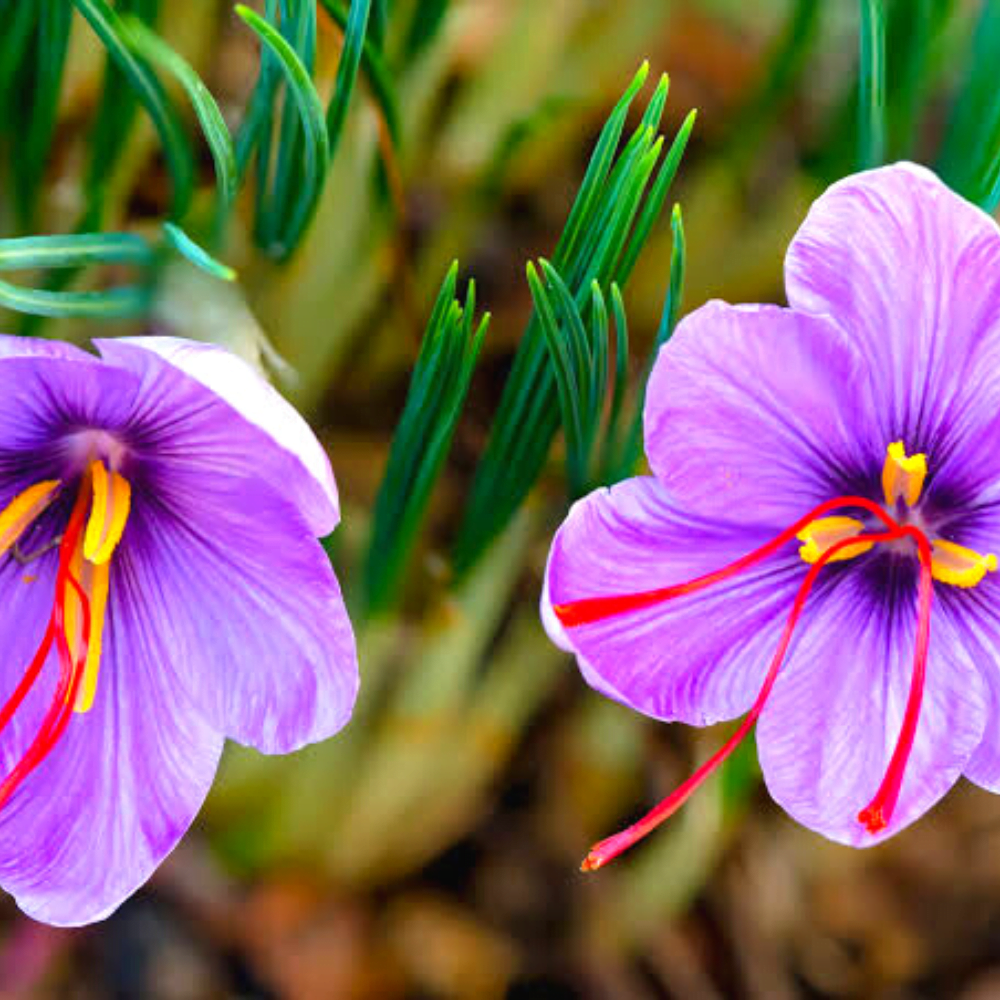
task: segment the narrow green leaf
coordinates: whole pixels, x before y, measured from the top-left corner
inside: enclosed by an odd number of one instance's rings
[[[227,125],[216,101],[199,76],[185,60],[136,17],[131,17],[123,21],[125,40],[135,52],[150,62],[158,65],[175,77],[185,90],[197,115],[213,158],[220,202],[227,207],[235,197],[238,185],[238,174],[234,147]]]
[[[566,442],[567,475],[574,493],[581,492],[586,485],[585,422],[576,365],[570,348],[561,335],[555,308],[533,264],[527,264],[527,279],[554,370]]]
[[[230,282],[236,280],[237,274],[235,270],[219,261],[206,251],[181,229],[172,223],[164,222],[163,230],[169,244],[178,252],[193,264],[219,280]]]
[[[63,3],[47,3],[40,6],[34,55],[25,68],[31,76],[30,103],[23,109],[27,115],[27,127],[25,139],[12,158],[17,186],[17,209],[23,228],[30,228],[56,125],[59,100],[68,46],[72,9]]]
[[[470,281],[463,307],[454,298],[458,264],[453,264],[446,276],[429,319],[376,502],[371,536],[363,576],[367,612],[386,611],[398,596],[406,564],[424,520],[431,493],[449,451],[488,324],[488,314],[474,330],[475,288]]]
[[[577,241],[589,220],[614,159],[614,154],[622,133],[629,109],[636,95],[643,86],[649,71],[649,62],[644,62],[628,87],[613,109],[603,128],[590,160],[579,191],[553,256],[553,261],[556,267],[563,271],[567,259],[574,253]]]
[[[334,93],[327,111],[327,128],[330,139],[331,156],[335,153],[346,118],[348,108],[356,80],[363,51],[363,46],[373,0],[351,0],[350,12],[344,31],[344,41],[337,73]]]
[[[282,244],[271,249],[280,257],[285,257],[294,249],[311,217],[322,190],[329,163],[329,150],[326,124],[322,105],[308,72],[296,52],[277,30],[253,11],[241,5],[237,5],[236,12],[258,36],[262,42],[276,57],[284,77],[288,92],[299,114],[304,136],[303,146],[304,174],[301,191],[288,229],[282,235]]]
[[[621,263],[616,270],[617,280],[620,285],[626,284],[654,225],[659,218],[664,203],[688,143],[698,112],[693,109],[687,116],[673,141],[639,217]]]
[[[0,306],[22,313],[57,318],[75,317],[107,320],[136,317],[144,314],[148,306],[149,294],[147,288],[133,287],[118,288],[106,291],[80,292],[52,292],[22,287],[0,281]]]
[[[152,263],[154,254],[148,244],[141,237],[131,234],[98,234],[39,236],[0,240],[0,270],[21,270],[37,268],[75,268],[98,263],[104,264],[121,263],[146,266]]]
[[[138,59],[125,42],[119,17],[105,0],[71,0],[88,22],[135,91],[154,124],[162,142],[173,185],[172,216],[179,219],[185,215],[193,193],[194,171],[192,151],[171,103],[155,76],[143,62]]]
[[[399,146],[401,133],[399,105],[392,73],[381,53],[365,38],[362,49],[361,68],[394,145]],[[351,12],[346,5],[338,0],[320,0],[324,9],[341,30],[346,32]]]
[[[996,84],[996,68],[1000,59],[1000,5],[985,2],[982,8],[965,64],[967,68],[955,102],[943,145],[939,169],[944,180],[966,197],[991,211],[997,206],[996,192],[1000,186],[1000,89]]]
[[[860,168],[866,169],[881,165],[885,158],[885,123],[886,111],[885,88],[885,35],[886,29],[885,0],[859,0],[861,15],[859,93],[859,134],[858,159]]]
[[[626,438],[618,468],[613,474],[616,479],[631,474],[638,460],[642,445],[642,424],[646,385],[661,348],[670,339],[676,327],[682,305],[686,262],[686,246],[681,209],[679,205],[674,205],[671,222],[673,241],[669,284],[654,345],[646,364],[641,390],[629,432]],[[616,305],[616,319],[620,303],[620,297]],[[624,323],[624,312],[622,308],[621,319]]]
[[[85,210],[75,229],[80,234],[100,228],[103,219],[107,188],[116,163],[124,147],[135,119],[135,113],[139,104],[137,94],[113,56],[109,53],[106,59],[96,119],[90,133],[90,153],[85,182]],[[159,0],[120,0],[116,8],[122,17],[127,14],[151,25],[155,22],[159,7]]]
[[[39,14],[40,5],[32,0],[19,0],[21,1],[0,11],[0,112],[7,118],[12,84],[19,69],[24,65],[25,57],[30,45]]]

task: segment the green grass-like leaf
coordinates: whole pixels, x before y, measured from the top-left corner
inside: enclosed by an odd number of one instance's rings
[[[137,235],[120,233],[95,233],[28,237],[0,240],[0,270],[24,270],[36,268],[75,268],[93,264],[123,263],[144,266],[152,263],[154,256],[147,242]]]
[[[594,341],[594,283],[604,299],[613,283],[623,288],[654,225],[687,142],[694,119],[689,116],[675,138],[656,178],[651,181],[662,156],[663,139],[656,134],[667,98],[668,80],[661,77],[640,123],[620,153],[616,153],[631,104],[649,73],[645,63],[612,111],[597,142],[580,188],[550,265],[568,291],[575,309],[556,309],[556,324],[566,321],[560,336],[579,337],[574,311],[588,336],[580,341],[591,353],[587,387],[608,378],[599,368]],[[540,475],[562,418],[572,421],[575,406],[565,399],[567,382],[560,388],[552,323],[544,330],[540,313],[546,294],[538,295],[539,283],[534,280],[535,309],[516,354],[482,460],[476,473],[453,555],[458,573],[467,572],[507,523]],[[591,477],[592,449],[597,434],[588,430],[578,446],[587,457],[574,456],[567,440],[571,492],[577,493]],[[586,356],[580,352],[573,356],[583,364]],[[600,346],[606,359],[607,344]]]
[[[234,146],[226,123],[215,99],[198,75],[187,62],[139,19],[131,17],[123,21],[123,37],[133,50],[150,62],[159,66],[176,78],[188,95],[202,128],[214,161],[220,203],[225,208],[234,200],[238,186],[238,173]]]
[[[125,41],[120,18],[105,0],[71,0],[88,22],[120,69],[149,115],[161,139],[173,184],[171,214],[174,219],[182,219],[189,207],[193,191],[194,177],[193,154],[171,102],[151,70],[138,58]]]
[[[163,226],[163,231],[168,243],[179,253],[196,266],[219,280],[230,282],[236,280],[237,274],[235,270],[219,261],[210,254],[181,229],[172,223],[166,222]]]
[[[1000,201],[1000,90],[996,83],[996,67],[1000,58],[1000,5],[985,2],[976,27],[969,58],[965,62],[967,69],[961,84],[949,122],[939,163],[940,174],[953,188],[992,212]]]
[[[285,229],[279,234],[274,234],[275,242],[266,249],[280,259],[288,256],[298,243],[316,207],[329,166],[330,155],[324,110],[307,68],[291,44],[269,23],[253,11],[239,4],[235,11],[258,36],[265,47],[275,58],[286,85],[288,94],[298,114],[302,132],[302,180],[286,175],[285,185],[294,183],[296,192],[290,218]],[[283,195],[280,190],[271,193],[277,205],[282,203]],[[257,181],[262,184],[266,173],[262,172]],[[264,153],[269,147],[269,142],[261,146]]]
[[[380,51],[371,43],[369,39],[365,38],[362,47],[360,68],[365,77],[393,144],[398,146],[401,134],[399,104],[391,70]],[[353,8],[349,8],[339,0],[320,0],[324,9],[335,23],[346,33],[348,29]]]
[[[475,285],[470,281],[464,305],[455,300],[458,266],[455,262],[444,279],[424,335],[375,506],[372,531],[363,577],[365,609],[370,613],[386,611],[398,597],[406,564],[418,537],[434,485],[447,456],[489,322],[488,314],[475,324]]]
[[[859,0],[861,15],[859,70],[859,104],[858,162],[861,169],[866,169],[880,165],[885,161],[886,138],[886,98],[885,61],[886,17],[884,0]]]

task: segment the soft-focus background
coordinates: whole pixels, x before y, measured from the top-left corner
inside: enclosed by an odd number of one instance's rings
[[[160,224],[168,215],[240,276],[230,283],[167,248],[138,280],[145,297],[127,319],[33,318],[0,310],[3,328],[78,339],[150,326],[223,343],[259,363],[302,408],[329,448],[344,502],[344,522],[328,545],[358,621],[364,693],[355,722],[334,742],[275,760],[230,746],[216,787],[192,832],[148,886],[103,925],[70,933],[33,924],[0,899],[0,996],[177,1000],[225,997],[466,1000],[845,997],[1000,998],[1000,799],[963,785],[916,827],[880,849],[855,853],[796,827],[764,795],[751,746],[661,832],[597,876],[576,871],[590,843],[634,818],[686,775],[726,734],[652,725],[588,690],[571,661],[547,642],[536,614],[547,543],[573,492],[624,473],[631,461],[596,461],[582,476],[565,449],[552,377],[505,381],[526,331],[543,368],[549,363],[533,312],[525,262],[553,255],[605,121],[644,59],[650,74],[627,116],[623,144],[639,125],[662,71],[672,79],[660,128],[669,146],[692,108],[699,113],[683,160],[621,296],[631,341],[627,406],[633,405],[656,333],[708,298],[781,301],[783,250],[810,202],[828,182],[862,164],[908,156],[936,165],[955,186],[988,205],[999,116],[1000,4],[946,0],[672,0],[398,0],[370,4],[366,46],[351,99],[343,89],[343,15],[363,4],[320,4],[312,79],[324,107],[340,94],[345,124],[329,120],[332,158],[309,229],[294,235],[294,203],[304,190],[302,141],[282,97],[256,110],[271,139],[240,131],[262,63],[260,39],[220,0],[119,0],[117,10],[143,18],[197,71],[258,163],[284,161],[270,194],[251,166],[230,214],[219,211],[211,154],[177,77],[157,63],[193,160],[192,202],[177,216],[177,171],[145,114],[127,108],[128,82],[107,73],[108,53],[75,3],[66,53],[58,50],[57,0],[0,0],[0,236],[132,231],[164,247]],[[430,388],[404,413],[410,377],[438,289],[456,258],[459,299],[474,277],[477,309],[493,313],[477,363],[471,323],[430,326],[458,352],[448,372],[424,359]],[[132,287],[129,269],[116,265],[67,274],[29,272],[13,280],[54,293]],[[627,186],[602,190],[609,216],[587,215],[577,245],[554,262],[586,303],[590,278],[579,243],[610,228]],[[299,52],[312,52],[305,4],[281,3],[286,25],[303,26]],[[596,277],[608,310],[627,274],[607,268]],[[27,10],[33,6],[53,18],[45,38]],[[518,391],[550,409],[516,409]],[[875,43],[887,9],[885,61]],[[512,440],[497,446],[499,411]]]

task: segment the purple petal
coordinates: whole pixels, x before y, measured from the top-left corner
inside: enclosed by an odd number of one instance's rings
[[[0,335],[0,360],[16,357],[55,357],[76,360],[92,361],[96,360],[93,356],[66,342],[41,338]]]
[[[909,825],[939,800],[960,777],[981,740],[986,722],[987,698],[979,672],[966,653],[951,602],[935,601],[925,693],[914,746],[904,776],[898,803],[887,829],[873,836],[857,820],[858,813],[870,803],[882,781],[898,739],[912,675],[916,619],[915,587],[886,576],[885,561],[890,555],[849,568],[815,593],[803,616],[791,654],[758,724],[758,751],[770,795],[798,822],[836,841],[858,847],[871,846]]]
[[[995,575],[989,575],[973,590],[945,594],[947,606],[956,637],[956,656],[960,648],[981,676],[987,704],[987,721],[982,739],[964,771],[966,777],[993,792],[1000,792],[1000,584]]]
[[[843,333],[830,321],[771,306],[733,306],[713,301],[683,320],[673,338],[660,352],[649,383],[645,415],[645,446],[653,471],[684,507],[714,518],[739,517],[751,522],[784,527],[823,501],[857,488],[858,479],[880,466],[888,441],[872,440],[866,418],[871,411],[867,367]]]
[[[871,363],[877,407],[872,417],[885,442],[903,438],[911,450],[945,450],[951,423],[960,421],[1000,362],[1000,230],[990,216],[954,193],[927,169],[904,163],[855,175],[833,185],[813,206],[788,251],[785,269],[788,300],[794,309],[833,316]],[[989,394],[995,412],[1000,386],[994,385]]]
[[[100,360],[75,351],[65,355],[48,351],[16,353],[24,346],[23,341],[10,338],[0,346],[0,446],[0,504],[6,504],[12,496],[32,483],[47,478],[61,479],[81,471],[81,467],[72,470],[72,439],[82,428],[97,427],[124,434],[129,428],[139,388],[139,380],[131,373],[103,364]]]
[[[177,428],[176,448],[185,450],[189,459],[221,457],[242,463],[248,474],[261,474],[301,507],[317,536],[330,533],[339,521],[338,497],[328,457],[312,431],[295,409],[247,363],[219,347],[166,337],[145,337],[95,341],[105,359],[133,372],[144,380],[143,417]]]
[[[652,717],[702,725],[744,714],[757,695],[786,616],[805,571],[794,547],[733,579],[701,592],[589,624],[562,629],[547,606],[542,615],[556,644],[570,644],[589,683],[600,692]],[[637,478],[594,493],[575,504],[554,541],[549,559],[545,599],[559,605],[584,598],[641,592],[689,580],[721,568],[770,540],[771,535],[742,526],[683,513],[654,478]]]
[[[157,628],[156,590],[135,591],[121,585],[130,570],[115,564],[97,695],[91,712],[73,717],[61,742],[0,811],[0,885],[15,896],[20,907],[33,918],[57,925],[78,925],[102,919],[141,886],[179,840],[199,810],[216,770],[223,740],[171,679],[171,631]],[[23,570],[11,559],[0,565],[0,582],[4,595],[0,620],[4,651],[2,681],[5,698],[14,687],[44,631],[53,594],[55,553]],[[52,695],[56,667],[54,661],[0,741],[0,761],[5,775],[24,752]]]
[[[296,507],[263,480],[217,475],[208,478],[176,475],[165,481],[155,500],[135,512],[122,543],[130,558],[121,571],[131,589],[156,595],[156,609],[147,626],[170,637],[171,664],[201,712],[229,737],[268,753],[283,753],[331,736],[349,720],[358,688],[358,669],[353,631],[328,557]]]

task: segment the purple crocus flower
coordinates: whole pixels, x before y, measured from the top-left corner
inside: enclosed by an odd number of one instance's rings
[[[659,356],[647,390],[645,444],[653,474],[595,492],[574,506],[551,547],[542,612],[552,638],[576,654],[584,677],[600,692],[654,718],[700,726],[747,715],[722,750],[644,819],[594,848],[583,867],[600,867],[673,812],[756,724],[761,769],[772,797],[799,822],[836,841],[858,847],[878,843],[926,812],[963,775],[985,788],[1000,792],[1000,583],[995,555],[1000,540],[1000,230],[988,215],[961,199],[924,168],[900,164],[852,176],[832,186],[814,205],[785,258],[787,307],[710,303],[685,319]]]
[[[270,754],[287,752],[335,733],[350,717],[358,681],[354,638],[334,574],[317,538],[331,531],[340,517],[334,479],[323,449],[298,414],[246,364],[221,349],[166,337],[98,341],[101,359],[60,343],[0,337],[0,565],[3,649],[0,720],[0,883],[29,915],[53,924],[76,925],[104,918],[145,881],[190,825],[212,783],[225,736]]]

